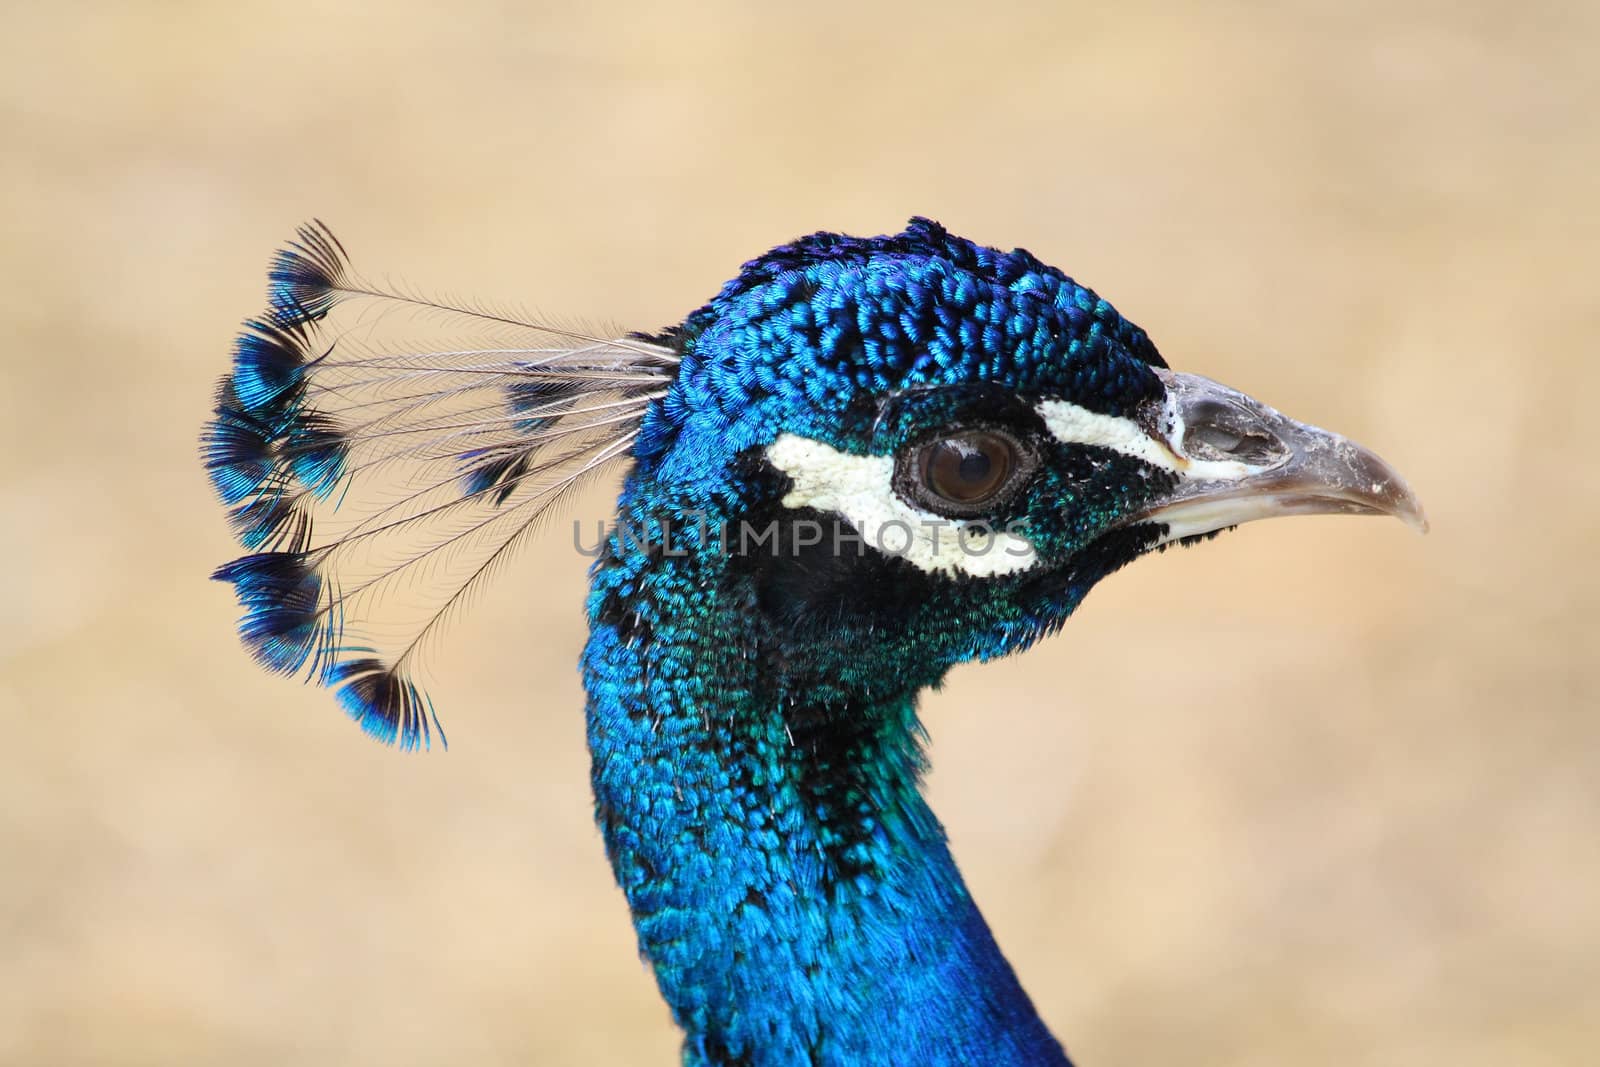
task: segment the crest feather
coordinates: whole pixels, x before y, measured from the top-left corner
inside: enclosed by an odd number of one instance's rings
[[[673,349],[641,338],[566,328],[523,315],[372,285],[353,272],[342,243],[315,221],[272,258],[266,314],[246,321],[201,440],[204,463],[246,555],[220,568],[213,577],[232,583],[243,610],[240,636],[262,666],[336,688],[342,706],[368,733],[406,748],[427,747],[439,729],[432,703],[412,678],[414,666],[427,641],[556,504],[613,462],[628,457],[647,409],[667,392],[679,360]]]

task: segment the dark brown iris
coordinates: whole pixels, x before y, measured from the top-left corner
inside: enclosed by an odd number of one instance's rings
[[[921,452],[921,475],[924,486],[937,497],[964,508],[980,505],[994,498],[1010,481],[1018,460],[1017,446],[1009,437],[989,431],[971,431],[930,443]]]

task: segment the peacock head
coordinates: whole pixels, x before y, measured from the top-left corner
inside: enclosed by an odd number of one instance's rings
[[[1024,251],[1002,252],[972,244],[919,217],[898,235],[864,239],[819,233],[752,260],[713,300],[664,337],[683,357],[670,391],[643,417],[635,471],[623,496],[622,521],[696,523],[718,535],[695,540],[724,558],[748,619],[796,685],[860,695],[934,683],[951,664],[1017,651],[1059,626],[1096,581],[1147,551],[1196,542],[1251,519],[1311,513],[1390,514],[1423,529],[1422,509],[1402,478],[1375,454],[1340,436],[1290,419],[1246,395],[1203,377],[1170,371],[1147,335],[1096,294]]]
[[[1371,452],[1206,379],[1170,371],[1147,336],[1097,295],[1023,251],[999,252],[953,236],[931,221],[915,218],[901,234],[867,239],[818,233],[755,258],[706,305],[660,337],[598,335],[483,306],[433,299],[362,278],[326,226],[308,225],[271,262],[267,312],[246,322],[202,441],[204,462],[246,555],[218,569],[244,607],[240,634],[263,666],[337,688],[341,703],[373,735],[411,747],[427,745],[437,724],[412,669],[431,638],[537,527],[549,508],[610,464],[631,461],[609,553],[598,564],[589,606],[599,641],[636,636],[644,616],[693,615],[702,632],[738,634],[735,660],[756,649],[768,679],[821,700],[900,695],[936,682],[953,663],[1019,650],[1061,624],[1096,581],[1144,552],[1273,515],[1333,512],[1392,514],[1422,527],[1420,506],[1400,477]]]

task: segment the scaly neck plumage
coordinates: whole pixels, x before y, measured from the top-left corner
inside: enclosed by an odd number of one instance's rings
[[[1064,1053],[1038,1017],[971,898],[948,851],[943,829],[920,795],[922,759],[913,691],[860,703],[831,691],[823,700],[780,679],[751,631],[747,596],[737,582],[705,581],[706,560],[651,557],[643,567],[620,565],[615,554],[597,567],[589,605],[592,633],[583,661],[596,808],[609,856],[663,995],[686,1034],[684,1060],[689,1064],[1066,1064]]]

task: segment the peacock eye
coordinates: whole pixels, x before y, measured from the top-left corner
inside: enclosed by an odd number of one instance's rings
[[[940,514],[955,517],[968,517],[984,513],[1011,493],[1020,483],[1028,459],[1023,448],[1012,436],[999,431],[986,429],[961,432],[926,442],[913,453],[914,476],[907,480],[918,501]]]

